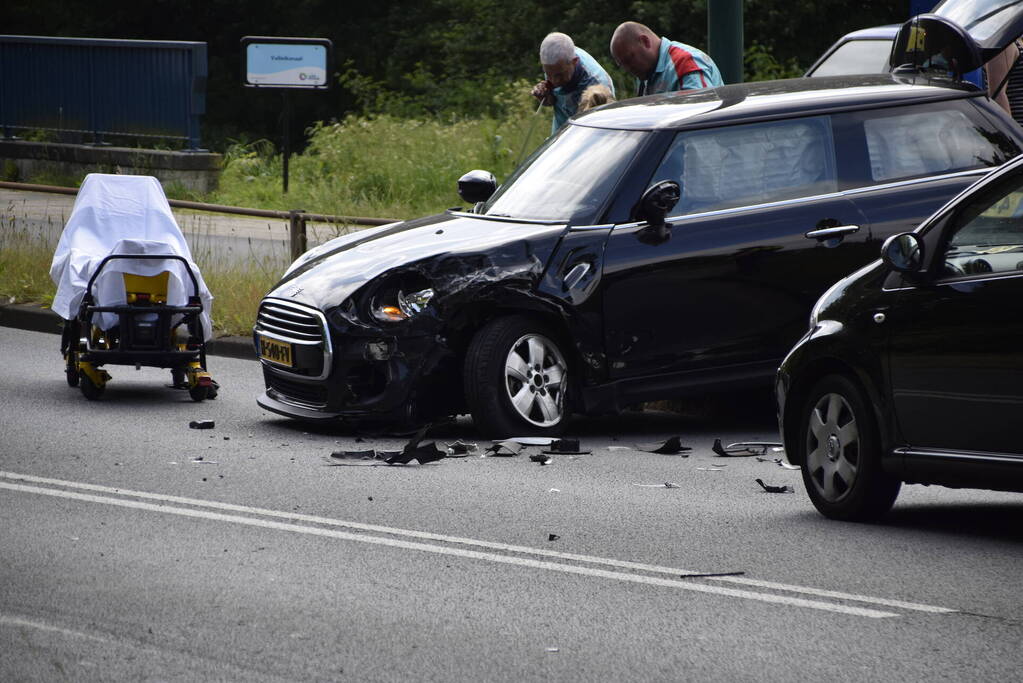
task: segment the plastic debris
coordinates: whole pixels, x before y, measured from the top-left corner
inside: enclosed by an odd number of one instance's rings
[[[349,451],[341,450],[332,452],[327,459],[328,464],[334,466],[353,464],[374,466],[383,463],[389,465],[401,464],[406,465],[415,459],[421,465],[436,461],[447,457],[447,453],[439,449],[434,441],[420,446],[420,442],[426,431],[432,425],[428,425],[417,432],[401,451],[378,451],[374,449]]]
[[[194,429],[213,429],[215,426],[215,422],[212,420],[201,420],[199,421],[191,421],[189,424],[189,428]]]
[[[548,537],[548,541],[554,541],[559,540],[560,536],[556,534],[550,533]]]
[[[559,493],[561,492],[560,489],[554,488],[552,488],[547,492],[552,493]]]
[[[447,457],[458,458],[466,457],[471,454],[476,454],[480,451],[477,443],[468,443],[458,440],[452,443],[446,444],[445,450]]]
[[[530,460],[534,462],[538,462],[541,466],[550,464],[553,460],[549,455],[545,454],[534,454],[530,456]]]
[[[691,447],[682,445],[680,436],[673,436],[662,442],[647,444],[638,444],[635,449],[647,452],[661,454],[680,455],[683,457],[689,457],[687,451],[692,451]]]
[[[548,647],[547,649],[546,647],[546,652],[551,653],[557,653],[561,650],[557,647]]]
[[[781,449],[782,444],[775,442],[736,442],[723,447],[720,439],[715,439],[712,449],[715,454],[722,457],[737,457],[762,456],[766,454],[769,449]]]
[[[491,446],[487,447],[483,456],[490,455],[500,457],[512,457],[517,455],[523,447],[519,442],[509,440],[503,441],[494,441]]]
[[[673,482],[666,482],[659,484],[644,484],[634,483],[633,485],[638,487],[659,488],[675,489],[680,488],[679,485]]]
[[[802,468],[796,465],[792,465],[786,462],[781,458],[756,457],[756,460],[760,462],[772,462],[785,469],[792,470],[799,470]]]
[[[712,578],[717,577],[740,576],[745,575],[745,571],[737,571],[735,572],[698,573],[679,574],[679,578]]]
[[[623,446],[607,446],[607,450],[633,450],[631,447]]]
[[[718,467],[699,467],[696,469],[700,471],[717,472],[724,471],[724,468]]]
[[[787,485],[781,486],[767,485],[759,478],[755,480],[767,493],[794,493],[793,487]]]
[[[560,455],[560,454],[573,455],[589,454],[593,451],[586,449],[582,449],[578,439],[570,439],[566,438],[552,441],[547,450],[542,451],[547,454]]]
[[[554,439],[549,437],[513,437],[505,441],[512,441],[524,446],[546,446],[551,445]]]

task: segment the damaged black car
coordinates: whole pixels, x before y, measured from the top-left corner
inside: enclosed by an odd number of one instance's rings
[[[469,411],[481,432],[492,437],[560,432],[571,412],[603,414],[643,401],[754,386],[769,387],[779,361],[805,330],[805,320],[815,300],[830,284],[876,257],[881,240],[914,227],[975,179],[1019,153],[1023,137],[1017,125],[971,84],[882,75],[763,82],[630,100],[598,109],[574,119],[536,151],[499,189],[489,172],[471,172],[459,182],[460,195],[475,207],[343,235],[299,257],[261,304],[253,336],[267,386],[257,403],[269,411],[297,419],[421,423]]]

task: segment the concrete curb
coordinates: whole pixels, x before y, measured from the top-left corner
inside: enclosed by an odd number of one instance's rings
[[[0,326],[56,334],[61,334],[61,317],[51,310],[35,304],[9,304],[0,306]],[[257,360],[251,338],[226,336],[212,340],[206,344],[207,354],[249,360]]]

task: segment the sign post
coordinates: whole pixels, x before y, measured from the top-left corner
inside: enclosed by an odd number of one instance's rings
[[[283,99],[283,192],[288,193],[289,158],[291,153],[290,142],[290,121],[291,109],[290,90],[328,90],[330,86],[329,74],[332,63],[332,43],[329,39],[247,36],[241,39],[245,65],[244,87],[281,90]]]

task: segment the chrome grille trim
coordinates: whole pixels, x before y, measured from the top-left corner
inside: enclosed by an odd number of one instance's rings
[[[261,302],[253,332],[281,341],[309,347],[322,346],[323,362],[321,373],[317,376],[304,376],[289,369],[260,359],[263,365],[273,371],[288,376],[300,376],[308,380],[323,380],[331,373],[333,350],[325,316],[321,311],[312,307],[292,302],[274,299],[265,299]]]

